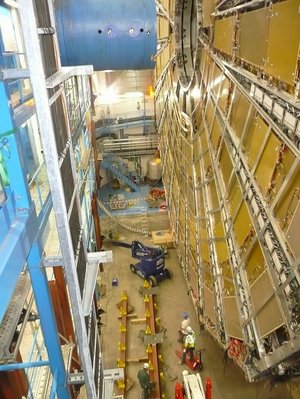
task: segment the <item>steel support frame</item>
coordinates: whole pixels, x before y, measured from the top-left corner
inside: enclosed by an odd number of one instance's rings
[[[236,174],[238,180],[241,180],[241,173],[242,173],[247,182],[247,187],[244,194],[248,208],[251,215],[255,215],[255,211],[252,205],[252,198],[256,202],[259,210],[259,213],[263,215],[263,219],[268,220],[268,223],[264,222],[262,227],[256,223],[256,232],[259,237],[262,230],[263,232],[262,245],[269,268],[271,277],[276,287],[280,285],[281,281],[276,275],[277,272],[273,264],[273,260],[265,250],[265,246],[270,249],[266,241],[267,230],[272,230],[272,241],[275,242],[274,248],[276,248],[276,252],[281,251],[282,256],[279,256],[286,266],[287,279],[292,272],[298,285],[300,284],[300,276],[299,271],[290,269],[288,266],[293,263],[289,255],[285,249],[285,245],[279,232],[273,215],[263,199],[259,193],[256,182],[250,178],[250,173],[246,166],[247,164],[243,155],[239,150],[239,143],[237,143],[232,132],[232,129],[225,120],[225,122],[227,133],[227,140],[226,141],[232,161],[235,166]],[[222,62],[216,55],[210,54],[213,59],[224,72],[236,85],[258,112],[274,129],[277,133],[278,129],[279,129],[272,119],[266,114],[250,96],[243,86],[239,83]],[[286,304],[284,313],[288,320],[287,316],[290,312]],[[258,215],[252,218],[257,222]],[[279,137],[285,142],[281,133]],[[221,117],[223,112],[219,111]],[[244,182],[242,181],[242,187],[244,186]]]
[[[285,320],[288,326],[290,324],[289,317],[290,313],[289,306],[286,299],[283,299],[282,295],[283,287],[281,287],[281,292],[279,292],[279,286],[283,283],[280,279],[279,273],[276,269],[272,255],[271,256],[272,249],[269,244],[269,236],[272,243],[273,243],[274,251],[280,253],[279,258],[284,266],[283,267],[288,275],[287,278],[292,274],[294,279],[297,279],[296,275],[289,266],[290,262],[288,261],[289,257],[285,255],[284,247],[281,243],[276,233],[276,229],[273,228],[274,222],[270,217],[264,206],[259,194],[256,184],[250,176],[250,174],[246,167],[246,161],[244,160],[242,155],[238,150],[229,131],[230,127],[226,126],[227,137],[225,138],[226,145],[236,172],[237,179],[244,188],[243,193],[247,207],[251,216],[256,233],[262,243],[261,247],[268,265],[268,271],[277,291],[277,295],[281,296],[280,302]],[[258,214],[254,207],[254,203],[257,204],[258,210]],[[269,232],[269,231],[272,231],[272,237]]]
[[[68,286],[72,311],[82,367],[85,377],[85,385],[89,399],[96,399],[96,389],[93,374],[93,369],[89,349],[88,340],[83,312],[79,285],[68,219],[68,215],[64,198],[64,193],[58,161],[58,157],[55,140],[54,129],[49,104],[42,58],[37,31],[37,24],[33,4],[31,0],[19,0],[19,7],[21,23],[24,36],[25,46],[31,78],[34,96],[36,101],[36,106],[45,158],[47,164],[49,183],[51,190],[53,202],[53,207],[56,219],[57,226]]]
[[[211,156],[215,178],[219,182],[216,186],[219,202],[221,205],[221,211],[223,223],[226,235],[226,240],[227,246],[231,255],[230,262],[236,292],[240,319],[245,321],[241,326],[246,343],[251,346],[251,343],[254,339],[261,355],[265,355],[265,350],[258,332],[258,328],[254,319],[253,310],[253,305],[251,301],[250,288],[247,282],[247,279],[241,258],[236,250],[237,246],[234,233],[232,220],[227,205],[227,199],[225,196],[225,191],[226,192],[217,163],[218,157],[216,153],[215,156]],[[215,107],[214,111],[216,115],[222,116],[223,126],[219,126],[224,141],[224,133],[228,124],[227,120],[223,114],[213,93],[211,90],[209,94]],[[209,141],[208,132],[208,128],[203,114],[203,118],[210,154],[213,154],[212,147]],[[240,208],[242,201],[242,199],[240,205],[238,208]]]
[[[224,10],[215,12],[211,14],[214,17],[218,17],[223,15],[227,15],[226,16],[232,13],[236,13],[239,10],[241,10],[245,8],[250,7],[254,5],[257,6],[262,2],[265,4],[270,2],[270,0],[264,1],[266,0],[253,0],[228,8]],[[224,1],[226,2],[222,1],[221,4],[222,4],[226,3],[228,0]],[[215,7],[218,8],[219,6]],[[231,4],[231,2],[228,3]]]
[[[286,144],[295,156],[299,159],[300,155],[300,150],[296,145],[282,130],[278,123],[275,122],[270,115],[253,96],[245,87],[239,82],[235,75],[241,77],[249,82],[254,86],[262,89],[273,99],[276,104],[280,100],[285,106],[285,110],[290,107],[295,109],[295,113],[300,112],[300,106],[299,101],[296,101],[292,96],[287,93],[273,89],[261,79],[259,79],[251,73],[240,67],[235,67],[224,60],[220,59],[216,54],[213,54],[206,44],[202,41],[200,41],[210,56],[229,79],[234,82],[242,93],[257,111],[268,123],[281,140]]]
[[[170,57],[169,61],[166,64],[158,79],[156,80],[155,87],[155,91],[157,98],[166,78],[167,74],[170,69],[171,65],[175,62],[175,54],[174,54]]]
[[[202,317],[204,305],[204,284],[205,278],[203,270],[204,270],[202,258],[201,253],[201,247],[200,243],[201,239],[200,216],[199,213],[200,205],[199,190],[197,187],[197,182],[195,168],[195,163],[194,163],[192,167],[193,171],[193,188],[194,192],[195,212],[196,239],[197,259],[197,264],[198,286],[199,301],[200,310],[201,314],[197,315]],[[192,147],[192,154],[194,162],[195,162],[194,145]],[[196,140],[199,140],[198,135]],[[195,310],[199,311],[199,309]]]
[[[167,19],[173,28],[174,25],[174,21],[170,16],[168,12],[164,7],[160,1],[159,0],[155,0],[155,3],[157,7],[166,19]]]
[[[227,341],[227,336],[223,318],[224,311],[223,307],[222,296],[222,284],[220,267],[219,267],[216,247],[215,245],[215,241],[213,238],[213,221],[211,215],[211,209],[209,209],[210,203],[210,198],[208,188],[209,181],[203,181],[202,190],[205,201],[205,212],[207,232],[208,238],[208,242],[210,257],[210,261],[211,271],[216,302],[216,308],[217,324],[216,328],[218,333],[218,338],[223,346],[226,340]],[[201,173],[201,177],[205,177],[205,171],[203,157],[201,157],[199,161]],[[203,152],[201,144],[201,139],[199,142],[200,152]],[[204,304],[204,310],[205,308],[205,302]]]
[[[286,289],[287,285],[293,280],[298,283],[297,272],[293,268],[287,266],[290,264],[288,255],[286,253],[286,260],[278,256],[279,261],[285,263],[286,270],[289,274],[284,282],[282,282],[273,262],[272,254],[279,251],[284,248],[279,241],[281,241],[277,235],[277,230],[274,226],[273,218],[265,208],[264,202],[260,197],[256,184],[250,176],[250,173],[246,166],[246,162],[239,150],[239,146],[234,137],[232,130],[222,112],[217,105],[216,110],[222,119],[224,124],[223,135],[234,169],[237,179],[244,188],[243,195],[253,222],[254,227],[258,238],[262,244],[261,246],[268,265],[268,273],[275,286],[275,295],[279,297],[279,304],[282,310],[282,314],[285,319],[286,326],[290,329],[289,305],[284,297],[289,297]],[[291,340],[284,346],[285,350],[282,346],[276,350],[276,356],[265,355],[264,350],[260,352],[261,360],[255,360],[256,368],[261,372],[270,367],[283,360],[292,353],[292,350],[298,350],[294,343],[299,341],[299,336],[290,331],[291,335]],[[244,326],[257,314],[253,310],[245,321]],[[253,207],[253,199],[257,203],[258,215]],[[218,101],[212,97],[216,105]],[[276,238],[280,240],[274,245]],[[272,235],[268,232],[272,230]],[[258,219],[261,214],[261,220]],[[241,268],[241,259],[239,264]],[[234,83],[238,84],[235,80]]]
[[[253,346],[253,342],[254,340],[261,356],[266,354],[261,340],[253,313],[253,305],[251,301],[250,288],[247,282],[247,278],[239,255],[236,250],[237,246],[234,234],[229,211],[227,208],[225,194],[225,189],[218,167],[216,158],[214,158],[212,147],[208,139],[208,128],[204,122],[208,145],[210,151],[214,174],[217,182],[216,186],[218,198],[221,205],[221,212],[226,238],[226,242],[230,255],[230,263],[236,295],[239,315],[241,322],[242,320],[241,327],[245,342],[249,347]]]

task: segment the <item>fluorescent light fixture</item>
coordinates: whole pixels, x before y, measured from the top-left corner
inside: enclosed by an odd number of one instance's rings
[[[144,97],[144,93],[143,92],[139,92],[135,91],[137,92],[130,92],[124,93],[125,94],[121,96],[123,97],[130,98],[142,98]]]
[[[115,87],[112,86],[105,89],[101,92],[99,98],[98,96],[98,101],[102,104],[111,104],[116,102],[118,97],[117,92]]]

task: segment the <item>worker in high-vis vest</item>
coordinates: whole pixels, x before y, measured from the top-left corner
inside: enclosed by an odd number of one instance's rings
[[[185,339],[188,334],[187,329],[188,325],[189,327],[191,323],[189,316],[187,312],[184,312],[182,315],[182,319],[179,330],[178,329],[179,335],[178,342],[183,343]]]
[[[189,358],[192,362],[193,358],[193,354],[195,347],[195,334],[191,326],[188,326],[187,329],[187,336],[185,337],[184,344],[183,355],[180,363],[178,364],[182,364],[186,362],[185,361],[187,354],[189,354]]]

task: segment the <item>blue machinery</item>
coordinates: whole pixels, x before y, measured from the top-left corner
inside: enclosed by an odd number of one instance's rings
[[[112,1],[98,0],[89,0],[84,2],[72,1],[58,1],[55,7],[58,35],[62,64],[67,66],[92,64],[95,70],[116,69],[145,69],[155,67],[152,58],[156,52],[156,13],[154,1],[136,1],[116,0]]]
[[[145,280],[147,280],[152,287],[157,286],[159,282],[163,281],[163,280],[172,278],[172,273],[165,266],[165,259],[164,261],[165,253],[161,248],[151,247],[146,246],[138,241],[134,241],[130,244],[119,241],[112,241],[113,245],[119,246],[132,249],[131,250],[132,257],[140,261],[136,264],[130,264],[130,268],[133,273],[138,275]]]

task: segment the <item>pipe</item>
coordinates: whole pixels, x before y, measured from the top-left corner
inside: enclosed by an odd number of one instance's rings
[[[49,361],[36,361],[38,362],[33,362],[17,363],[13,363],[4,365],[0,365],[0,372],[3,371],[10,371],[28,368],[41,367],[45,366],[49,366]]]

